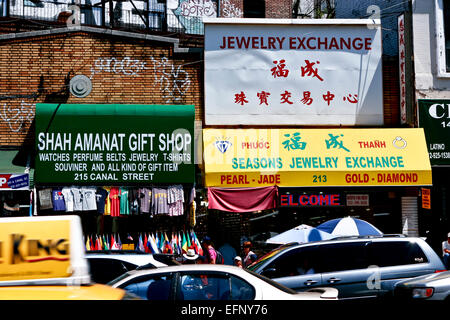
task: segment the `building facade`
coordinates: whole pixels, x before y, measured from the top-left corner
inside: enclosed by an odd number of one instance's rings
[[[125,242],[128,234],[135,239],[137,234],[151,230],[170,233],[190,229],[189,208],[194,200],[190,193],[195,185],[196,168],[193,160],[194,128],[195,121],[201,121],[202,110],[201,57],[198,50],[181,46],[178,39],[137,33],[80,26],[76,27],[2,34],[0,42],[2,77],[1,136],[2,171],[6,180],[1,193],[2,212],[3,216],[34,215],[77,214],[81,216],[85,234],[96,235],[120,234]],[[167,197],[170,187],[182,200],[176,209],[146,207],[139,197],[154,191],[153,196]],[[120,193],[121,199],[127,199],[124,209],[111,206],[119,197],[112,198],[113,190]],[[178,164],[162,158],[175,154],[185,157]],[[64,189],[74,197],[68,204]],[[109,191],[99,200],[100,189]],[[101,205],[102,201],[111,202],[110,206]],[[77,197],[82,206],[76,207]],[[61,147],[61,136],[65,144]],[[89,198],[94,201],[84,203]]]
[[[429,209],[424,209],[422,213],[422,219],[425,227],[429,230],[433,245],[440,253],[442,242],[450,229],[448,184],[449,170],[448,149],[450,137],[447,124],[448,120],[448,110],[450,93],[449,45],[450,7],[448,1],[437,0],[426,3],[419,1],[412,1],[412,29],[414,52],[414,81],[415,89],[414,93],[416,110],[418,121],[418,126],[424,128],[427,140],[427,144],[433,173],[433,187],[431,191],[431,205]]]
[[[98,186],[95,181],[84,183],[57,178],[60,172],[54,174],[55,180],[49,179],[45,172],[36,173],[36,155],[46,147],[52,122],[58,123],[58,113],[63,111],[76,117],[73,106],[90,105],[91,109],[80,115],[80,119],[94,115],[98,105],[107,105],[110,111],[123,105],[158,106],[165,110],[179,106],[193,107],[192,122],[183,129],[196,128],[190,137],[197,162],[190,182],[180,181],[185,191],[185,216],[143,223],[140,218],[117,225],[110,217],[89,216],[85,225],[85,232],[137,232],[163,229],[167,232],[194,226],[203,234],[209,233],[218,244],[231,241],[238,251],[243,238],[264,239],[271,232],[279,232],[302,223],[314,225],[329,219],[346,215],[358,216],[375,224],[386,233],[420,234],[419,222],[421,189],[417,182],[390,187],[388,182],[376,186],[364,183],[365,172],[348,171],[349,179],[345,187],[319,181],[319,185],[295,181],[283,185],[274,175],[257,187],[284,187],[274,199],[274,209],[239,212],[208,208],[208,187],[231,187],[234,183],[227,184],[228,172],[221,184],[208,184],[207,162],[203,163],[202,130],[223,130],[226,137],[234,136],[238,129],[249,130],[260,129],[267,135],[282,132],[293,136],[300,131],[337,129],[356,130],[367,129],[367,149],[387,150],[385,143],[377,138],[381,129],[417,127],[414,117],[402,123],[400,110],[401,99],[397,22],[397,15],[410,9],[402,1],[388,6],[383,0],[378,3],[360,2],[352,9],[343,2],[327,1],[248,1],[244,0],[172,1],[81,2],[75,8],[68,2],[15,2],[4,0],[0,3],[5,22],[1,27],[0,44],[0,89],[1,94],[0,147],[6,159],[3,171],[7,174],[14,174],[7,192],[1,193],[7,208],[18,207],[22,215],[40,213],[39,190],[73,185]],[[352,103],[354,96],[367,94],[367,101],[376,104],[374,114],[365,114],[372,106],[360,104],[360,110],[351,113],[350,120],[341,114],[328,115],[328,123],[317,117],[292,113],[279,115],[268,122],[258,122],[254,113],[247,115],[226,114],[236,102],[233,95],[230,101],[210,98],[226,91],[227,79],[232,79],[232,73],[225,77],[209,74],[210,49],[203,22],[205,17],[211,25],[222,27],[233,24],[240,25],[239,33],[252,23],[247,18],[258,18],[259,27],[282,25],[287,18],[288,24],[310,29],[314,23],[298,21],[317,17],[314,31],[333,27],[332,18],[339,18],[339,24],[357,25],[356,19],[369,18],[351,37],[358,38],[358,32],[369,31],[369,42],[363,43],[346,39],[340,40],[344,50],[359,50],[365,45],[365,53],[376,45],[380,59],[363,72],[361,65],[352,65],[356,74],[377,75],[372,87],[354,88],[356,92],[329,92],[328,98],[341,93],[339,105]],[[100,186],[167,187],[178,182],[162,178],[154,183],[102,180]],[[197,190],[197,226],[189,210],[188,192],[194,185]],[[212,121],[211,106],[217,106],[224,102],[220,117],[231,121],[220,123]],[[312,86],[309,91],[318,97],[297,96],[296,103],[303,106],[310,98],[319,99],[323,95]],[[259,79],[243,76],[234,83],[250,83],[237,92],[250,90]],[[411,167],[408,174],[420,176],[420,171],[427,172],[426,163]],[[88,131],[71,131],[60,126],[54,133],[77,135]],[[329,88],[337,87],[347,75],[341,70],[341,76],[329,76],[335,82]],[[108,132],[108,124],[98,119],[100,134],[124,132]],[[264,50],[262,40],[252,40],[255,51]],[[309,200],[310,205],[301,207],[295,197]],[[311,59],[305,57],[298,63],[312,62],[317,52],[311,51]],[[24,172],[28,174],[28,185],[19,178]],[[281,77],[283,67],[279,64],[274,74]],[[228,140],[224,139],[218,148],[224,151]],[[333,60],[330,55],[323,58],[322,65]],[[303,72],[314,79],[313,68]],[[222,67],[233,62],[229,57],[223,61]],[[271,85],[280,95],[285,89]],[[247,143],[247,151],[253,147],[250,140],[239,143]],[[283,141],[273,142],[283,151]],[[25,20],[10,22],[7,18],[21,18]],[[313,156],[319,157],[325,154],[323,149]],[[323,175],[317,169],[316,182]],[[217,17],[224,18],[218,23],[212,21]],[[20,167],[19,172],[14,171],[13,164]],[[362,152],[354,157],[368,156]],[[228,45],[237,45],[231,39]],[[149,134],[142,130],[134,133]],[[362,85],[360,78],[354,81]]]

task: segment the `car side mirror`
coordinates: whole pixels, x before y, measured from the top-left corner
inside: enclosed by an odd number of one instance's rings
[[[274,267],[270,268],[269,268],[262,271],[261,274],[262,275],[269,278],[273,278],[276,277],[277,272],[276,268],[272,268]]]

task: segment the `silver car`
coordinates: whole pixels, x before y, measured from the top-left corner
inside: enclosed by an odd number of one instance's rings
[[[397,298],[416,299],[421,300],[444,300],[450,303],[450,270],[445,272],[435,273],[414,278],[397,283],[394,292],[394,297]]]
[[[373,298],[391,296],[396,282],[439,271],[446,270],[440,258],[423,239],[413,237],[393,236],[374,237],[353,237],[298,244],[287,244],[276,249],[264,256],[247,268],[252,271],[265,276],[298,292],[315,287],[333,287],[339,290],[339,299]]]

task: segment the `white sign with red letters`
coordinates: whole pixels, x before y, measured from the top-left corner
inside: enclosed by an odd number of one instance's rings
[[[379,20],[323,20],[317,21],[274,19],[205,19],[205,125],[383,125],[382,63],[381,31]]]

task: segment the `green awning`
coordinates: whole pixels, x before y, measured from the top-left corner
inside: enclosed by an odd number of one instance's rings
[[[13,162],[14,158],[15,158],[19,151],[17,150],[0,150],[0,173],[5,174],[21,174],[25,173],[26,167],[14,165]]]

